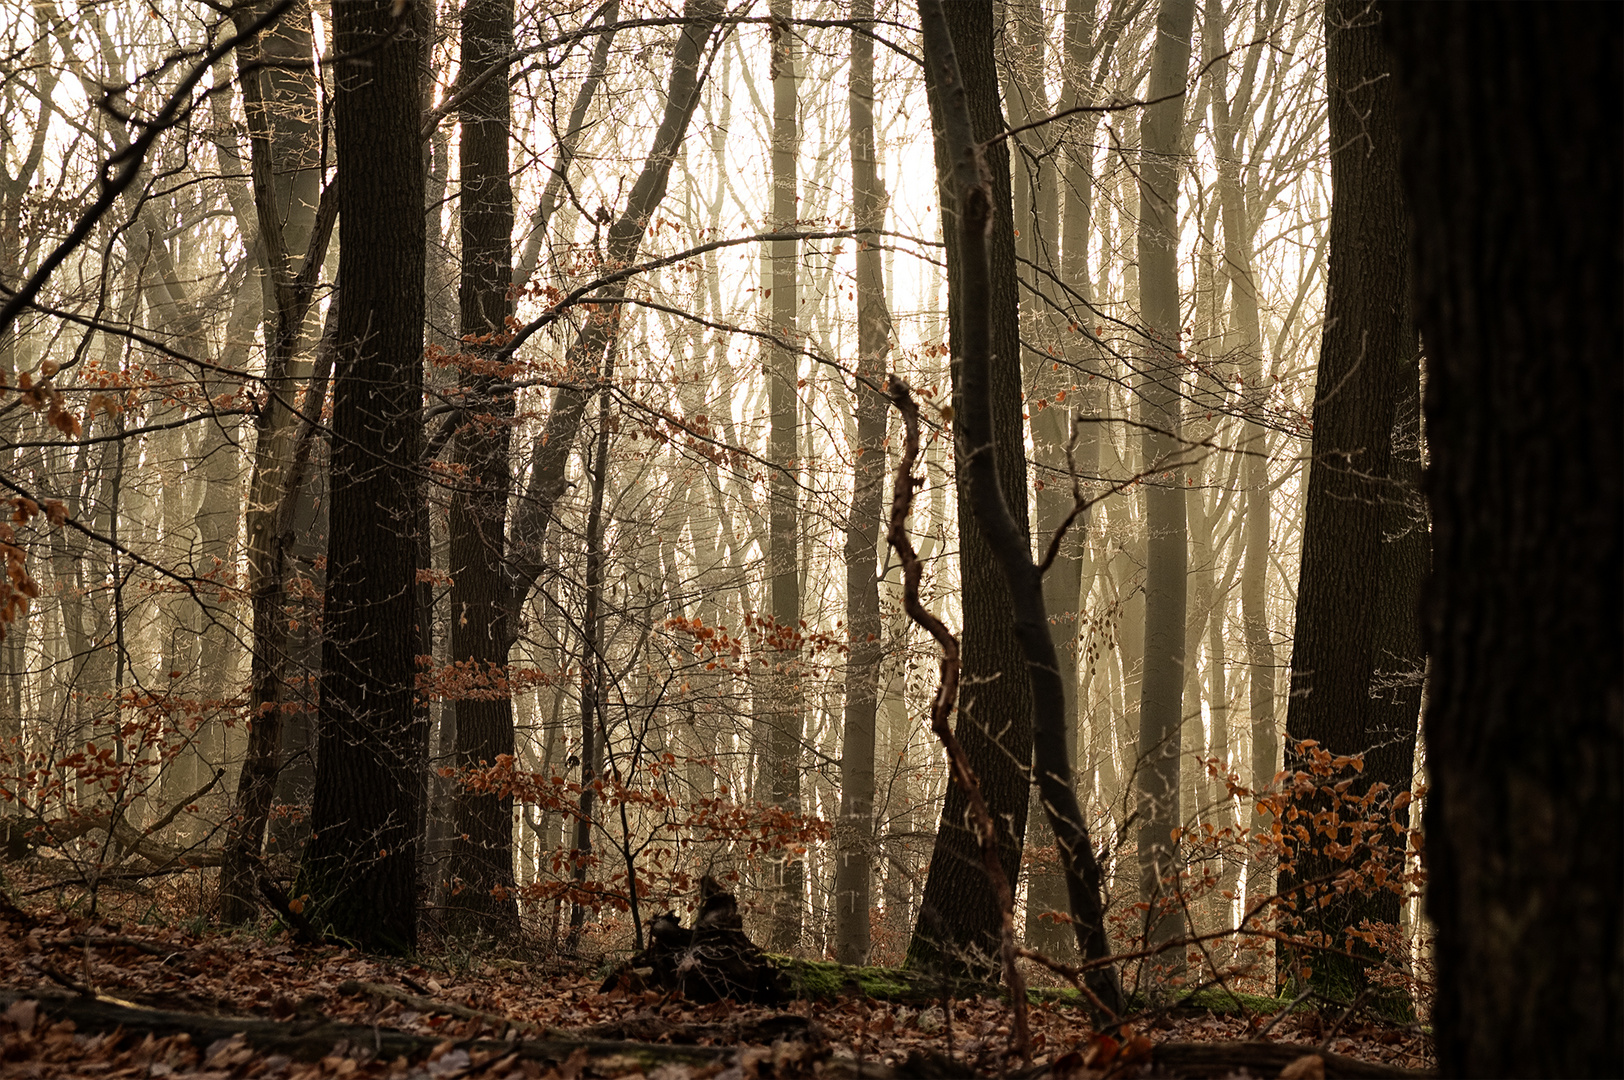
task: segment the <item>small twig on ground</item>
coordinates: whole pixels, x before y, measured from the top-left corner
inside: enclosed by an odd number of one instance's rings
[[[356,980],[348,980],[335,987],[338,993],[350,996],[368,995],[378,999],[392,1000],[423,1013],[439,1013],[454,1016],[460,1019],[476,1020],[488,1023],[498,1028],[523,1029],[551,1036],[567,1033],[506,1015],[479,1010],[453,1002],[448,1002],[411,993],[385,984]]]

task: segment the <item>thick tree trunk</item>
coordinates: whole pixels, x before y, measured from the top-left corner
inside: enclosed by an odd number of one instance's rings
[[[1287,768],[1308,770],[1311,758],[1292,749],[1300,740],[1314,740],[1320,753],[1363,755],[1364,767],[1347,794],[1356,795],[1379,781],[1391,794],[1411,788],[1423,664],[1418,649],[1417,589],[1424,564],[1424,522],[1385,540],[1395,516],[1386,505],[1404,498],[1392,480],[1393,434],[1398,403],[1416,387],[1418,347],[1409,312],[1408,224],[1398,177],[1398,136],[1388,56],[1379,36],[1383,9],[1364,0],[1328,4],[1326,22],[1333,204],[1328,271],[1328,301],[1313,413],[1313,462],[1308,484],[1288,716]],[[1393,891],[1350,890],[1325,907],[1307,896],[1298,899],[1303,931],[1327,935],[1327,944],[1343,950],[1357,945],[1344,934],[1367,920],[1397,924],[1401,898]],[[1339,996],[1358,992],[1367,965],[1332,953],[1304,954],[1316,985]],[[1293,865],[1282,872],[1282,887],[1339,871],[1346,866],[1323,853],[1324,839],[1317,830],[1298,845]],[[1331,796],[1320,792],[1310,803],[1315,812],[1331,809]]]
[[[799,532],[799,426],[798,241],[777,240],[770,243],[770,291],[773,344],[769,361],[769,539],[767,553],[771,612],[775,625],[770,655],[772,669],[767,696],[765,762],[768,802],[793,814],[801,811],[802,694]],[[792,0],[772,0],[770,11],[773,19],[772,70],[774,124],[772,140],[772,228],[792,232],[797,226],[797,157],[799,146],[796,85],[799,61]],[[768,946],[781,952],[799,948],[805,914],[805,863],[781,846],[771,855],[773,924]]]
[[[416,942],[418,834],[425,732],[416,717],[415,699],[417,523],[424,298],[423,158],[420,138],[418,28],[393,18],[387,0],[358,0],[335,7],[335,52],[342,57],[337,70],[338,199],[343,226],[332,455],[332,491],[316,790],[300,888],[311,895],[313,921],[367,947],[402,951]]]
[[[920,7],[927,53],[927,79],[940,106],[942,150],[951,168],[938,181],[954,193],[958,228],[963,314],[956,335],[960,351],[959,386],[963,409],[955,418],[956,451],[975,522],[981,528],[1010,601],[1013,629],[1021,651],[1031,695],[1035,782],[1054,836],[1069,895],[1069,907],[1080,952],[1091,961],[1109,956],[1103,913],[1100,868],[1075,795],[1068,749],[1062,677],[1044,605],[1042,574],[1055,556],[1056,536],[1039,562],[1031,558],[1024,522],[1013,515],[999,472],[1003,452],[996,440],[991,388],[995,354],[989,300],[996,289],[990,240],[997,235],[993,181],[984,159],[985,145],[975,142],[967,93],[954,56],[956,49],[942,5],[922,0]],[[966,790],[978,818],[985,874],[993,875],[997,837],[973,776],[963,775],[967,764],[945,732],[946,715],[933,706],[933,728],[948,746],[957,786]],[[1011,994],[1025,997],[1014,962],[1012,894],[1000,881],[994,890],[1001,904],[1005,973]],[[1122,1009],[1122,994],[1113,968],[1105,964],[1085,976],[1098,1000],[1114,1014]],[[949,704],[956,689],[957,658],[949,649],[944,660],[944,693]],[[916,420],[908,403],[909,453],[899,471],[897,505],[903,505],[902,485],[910,464]],[[923,624],[917,604],[917,569],[909,569],[910,615]],[[1016,1011],[1017,1041],[1025,1039],[1025,1013]],[[906,565],[911,556],[903,545],[897,545]],[[906,388],[892,396],[906,405]]]
[[[883,281],[878,231],[883,225],[885,195],[877,174],[873,110],[873,41],[865,33],[853,32],[849,104],[855,228],[862,231],[857,241],[858,358],[855,384],[857,439],[854,449],[852,508],[845,541],[848,652],[841,762],[841,811],[837,826],[836,913],[836,960],[848,964],[867,963],[870,946],[871,889],[874,855],[875,731],[883,629],[879,601],[877,555],[884,495],[886,402],[882,394],[891,327]],[[873,0],[855,0],[851,16],[859,28],[873,19]]]
[[[1167,936],[1178,929],[1174,919],[1159,919],[1154,905],[1176,870],[1171,834],[1181,823],[1178,787],[1183,703],[1188,555],[1182,470],[1175,467],[1180,457],[1181,387],[1184,371],[1178,278],[1178,154],[1183,141],[1185,100],[1176,96],[1144,110],[1141,130],[1139,256],[1141,319],[1148,341],[1139,385],[1143,467],[1162,469],[1146,483],[1148,541],[1143,678],[1141,689],[1138,776],[1139,815],[1138,846],[1141,894],[1153,904],[1148,920],[1153,935]],[[1184,88],[1191,44],[1195,0],[1161,0],[1147,93],[1150,100],[1170,97]]]
[[[1624,636],[1620,613],[1624,484],[1618,411],[1624,395],[1617,349],[1624,336],[1620,145],[1621,28],[1616,6],[1452,4],[1394,6],[1384,25],[1396,59],[1405,187],[1414,221],[1415,313],[1427,350],[1428,487],[1436,551],[1424,627],[1432,663],[1425,727],[1431,788],[1426,807],[1430,883],[1426,905],[1437,929],[1438,990],[1433,1015],[1442,1076],[1606,1076],[1624,1073],[1624,927],[1620,883],[1624,813]]]
[[[461,404],[466,411],[453,442],[454,475],[449,518],[450,660],[480,674],[498,675],[509,661],[508,590],[504,553],[510,483],[509,450],[515,401],[511,391],[492,392],[495,376],[472,367],[496,352],[511,313],[513,198],[509,177],[510,100],[507,80],[499,73],[465,101],[461,113],[461,240],[460,327],[470,373],[464,377]],[[448,905],[460,914],[453,927],[503,933],[517,929],[517,905],[514,897],[512,800],[460,786],[455,793]],[[512,697],[479,694],[455,702],[455,766],[460,770],[488,767],[515,751]],[[472,80],[494,67],[504,67],[514,46],[512,0],[468,0],[461,13],[462,78]]]
[[[1000,861],[1013,886],[1025,838],[1032,747],[1030,686],[1021,675],[1025,663],[1014,630],[1008,591],[1000,577],[995,556],[972,511],[962,455],[957,470],[963,625],[963,694],[955,732],[977,775],[999,833]],[[992,361],[987,388],[999,480],[1025,541],[1028,517],[1019,358],[1017,292],[1008,149],[1002,140],[989,147],[986,156],[992,184],[991,291],[985,298],[964,296],[957,200],[944,140],[939,88],[927,84],[936,143],[938,186],[947,256],[955,412],[963,412],[960,335],[970,304],[984,304],[990,325]],[[957,785],[949,785],[908,961],[910,965],[990,976],[997,968],[1000,914],[981,867],[978,843],[967,818],[969,802]],[[970,108],[973,138],[984,141],[1004,128],[992,48],[995,24],[990,0],[943,5]]]

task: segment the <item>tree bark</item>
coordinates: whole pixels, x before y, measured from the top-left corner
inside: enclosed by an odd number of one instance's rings
[[[801,810],[802,695],[799,532],[799,425],[798,242],[792,239],[770,242],[770,291],[773,346],[769,353],[769,521],[767,555],[771,615],[775,625],[768,651],[772,668],[767,693],[765,762],[768,802],[793,814]],[[799,147],[796,86],[799,62],[792,0],[772,0],[773,37],[771,60],[773,94],[772,177],[772,228],[793,232],[798,218],[797,156]],[[770,855],[773,922],[768,947],[785,952],[799,947],[805,913],[805,863],[781,846]]]
[[[1313,411],[1313,461],[1308,484],[1287,725],[1287,768],[1308,771],[1312,755],[1294,750],[1301,739],[1335,755],[1363,755],[1364,767],[1347,793],[1355,796],[1379,782],[1392,794],[1411,788],[1421,685],[1417,602],[1424,552],[1415,551],[1413,526],[1386,540],[1396,515],[1386,507],[1404,500],[1392,477],[1393,435],[1398,404],[1417,384],[1418,347],[1410,315],[1408,229],[1398,172],[1398,135],[1388,55],[1379,35],[1385,9],[1366,0],[1345,0],[1325,8],[1333,202],[1330,236],[1327,309]],[[1397,924],[1401,898],[1393,891],[1349,890],[1325,907],[1309,896],[1298,902],[1303,931],[1323,933],[1336,948],[1359,947],[1343,934],[1366,920]],[[1367,965],[1332,953],[1305,954],[1316,986],[1343,997],[1362,989]],[[1321,833],[1304,829],[1291,866],[1282,871],[1282,886],[1335,872],[1343,866],[1324,853]],[[1336,797],[1320,791],[1303,810],[1329,811]]]
[[[1431,666],[1425,726],[1431,788],[1425,805],[1430,881],[1426,905],[1437,929],[1436,1041],[1441,1075],[1606,1076],[1624,1072],[1624,940],[1619,869],[1624,863],[1624,695],[1620,606],[1624,549],[1620,363],[1624,183],[1617,148],[1624,142],[1619,93],[1624,36],[1614,7],[1451,4],[1393,6],[1384,23],[1397,71],[1404,187],[1412,211],[1416,316],[1427,350],[1428,488],[1435,555],[1424,625]]]
[[[955,732],[981,784],[999,835],[999,859],[1013,886],[1024,842],[1029,798],[1028,767],[1032,759],[1031,697],[1007,591],[999,576],[996,557],[971,508],[963,447],[956,441],[963,626],[963,693]],[[972,298],[964,292],[958,199],[944,135],[940,89],[928,82],[948,276],[954,411],[961,416],[964,408],[961,336],[972,305],[985,305],[993,354],[987,387],[999,479],[1025,543],[1029,543],[1019,357],[1017,291],[1008,148],[1002,140],[986,149],[992,200],[990,294]],[[978,843],[968,820],[968,799],[956,785],[949,785],[907,963],[986,978],[996,971],[1001,917],[981,869]],[[983,141],[1004,130],[992,46],[995,26],[992,2],[980,0],[943,5],[968,103],[973,139]]]
[[[301,495],[315,427],[326,392],[326,377],[310,382],[302,418],[294,408],[299,379],[296,360],[333,224],[333,205],[318,215],[320,135],[315,77],[308,67],[314,42],[309,5],[295,5],[239,62],[249,135],[255,227],[266,281],[266,399],[256,419],[254,463],[246,512],[248,580],[254,639],[250,678],[250,726],[247,750],[240,773],[221,877],[221,919],[229,923],[246,922],[258,909],[255,875],[282,760],[287,651],[286,582],[294,516]],[[233,11],[239,27],[256,18],[266,5],[257,3]]]
[[[875,732],[883,630],[879,600],[877,554],[884,500],[886,401],[882,394],[891,329],[879,245],[886,199],[877,174],[873,109],[873,40],[855,29],[852,35],[849,116],[857,254],[858,356],[855,382],[857,439],[854,448],[852,508],[845,539],[848,653],[841,763],[841,811],[837,826],[836,913],[836,960],[845,964],[866,964],[870,949],[871,877],[874,854]],[[855,0],[851,15],[859,30],[873,21],[874,0]]]
[[[460,468],[454,475],[449,518],[449,613],[450,661],[496,677],[506,667],[512,634],[508,626],[508,588],[504,555],[510,477],[509,452],[515,403],[511,389],[496,389],[497,374],[480,368],[499,348],[511,314],[513,196],[509,176],[510,99],[507,81],[500,71],[464,102],[460,117],[462,270],[459,292],[462,347],[467,366],[461,397],[466,414],[453,440],[452,459]],[[512,799],[462,786],[455,791],[450,868],[453,927],[505,934],[518,928],[518,911],[514,896]],[[487,767],[514,753],[513,699],[480,693],[455,701],[455,766],[459,771]],[[493,67],[503,68],[514,47],[512,0],[469,0],[462,8],[460,77],[473,81]]]
[[[424,301],[423,163],[418,89],[420,37],[413,7],[395,19],[386,0],[358,0],[334,8],[335,52],[339,57],[335,103],[340,160],[337,188],[344,233],[338,278],[343,301],[338,322],[330,531],[316,786],[300,887],[312,897],[312,922],[372,949],[405,950],[416,945],[418,825],[426,734],[415,713],[417,520]]]
[[[1054,537],[1040,563],[1032,560],[1024,520],[1013,515],[998,467],[1010,447],[998,445],[992,403],[997,354],[991,301],[996,285],[992,239],[998,236],[995,187],[985,159],[986,144],[975,140],[966,79],[961,77],[951,25],[942,5],[922,0],[920,11],[927,53],[927,82],[939,107],[939,151],[951,167],[939,174],[939,186],[953,192],[959,236],[959,283],[964,307],[955,337],[960,357],[956,389],[964,410],[956,415],[955,449],[974,521],[982,531],[1009,598],[1012,625],[1026,668],[1037,787],[1054,835],[1067,885],[1074,931],[1083,956],[1098,961],[1110,955],[1104,920],[1100,869],[1074,790],[1067,738],[1063,681],[1044,603],[1042,576],[1062,538]],[[959,782],[980,816],[987,813],[959,751],[945,735],[945,710],[933,707],[933,726],[948,747]],[[1104,964],[1085,976],[1097,1000],[1114,1013],[1121,1011],[1123,998],[1114,968]],[[994,888],[1002,903],[1005,965],[1011,993],[1024,996],[1013,961],[1011,890]],[[982,817],[982,851],[987,875],[995,873],[993,822]],[[957,657],[949,653],[955,682],[945,682],[938,699],[956,689]],[[1024,1013],[1017,1012],[1017,1040],[1024,1050]],[[917,570],[909,569],[909,593],[917,593]],[[915,594],[909,614],[922,623]],[[899,489],[912,457],[899,470]],[[905,389],[892,395],[902,404],[907,397]],[[900,515],[895,513],[893,535],[900,530]],[[905,561],[912,557],[898,545]]]
[[[1178,785],[1183,703],[1188,561],[1183,474],[1176,466],[1181,450],[1181,385],[1186,365],[1180,339],[1180,304],[1178,280],[1178,156],[1183,140],[1185,101],[1182,95],[1145,108],[1142,115],[1138,246],[1141,318],[1148,343],[1138,388],[1144,469],[1163,469],[1146,483],[1148,548],[1138,771],[1140,892],[1153,906],[1147,918],[1152,935],[1167,936],[1178,929],[1174,920],[1158,918],[1155,906],[1176,870],[1171,832],[1181,824]],[[1191,48],[1194,0],[1161,0],[1147,92],[1149,100],[1166,98],[1184,89]]]

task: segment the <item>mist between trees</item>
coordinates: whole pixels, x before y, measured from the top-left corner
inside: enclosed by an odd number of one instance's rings
[[[1204,983],[1428,1002],[1430,967],[1412,819],[1425,792],[1417,731],[1425,669],[1416,609],[1430,554],[1416,335],[1388,58],[1375,11],[1363,3],[1094,0],[945,5],[974,137],[991,172],[990,288],[960,298],[963,253],[916,8],[892,3],[442,3],[30,4],[5,4],[0,215],[0,462],[9,584],[0,587],[0,762],[9,844],[94,904],[109,883],[189,881],[210,917],[237,923],[272,914],[378,948],[517,934],[587,957],[633,948],[656,912],[691,904],[703,873],[737,891],[749,932],[774,951],[994,976],[1001,917],[929,720],[939,650],[902,609],[902,570],[884,537],[902,430],[884,395],[889,373],[916,388],[925,423],[909,531],[924,566],[919,596],[963,641],[957,732],[985,790],[1023,948],[1077,963],[1063,859],[1033,776],[1033,703],[999,565],[969,510],[954,414],[962,320],[989,319],[991,436],[1002,491],[1039,561],[1069,518],[1041,583],[1063,694],[1064,753],[1100,871],[1106,935],[1128,989],[1153,996]]]

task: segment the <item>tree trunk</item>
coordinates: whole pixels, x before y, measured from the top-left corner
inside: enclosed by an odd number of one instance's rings
[[[800,567],[799,550],[799,429],[798,241],[778,240],[770,243],[770,291],[773,344],[769,360],[769,531],[767,553],[771,613],[775,626],[770,651],[772,669],[767,696],[765,762],[768,803],[794,814],[801,811],[800,769],[802,728]],[[791,0],[772,0],[773,38],[771,58],[773,91],[772,182],[772,228],[793,232],[799,217],[796,161],[799,145],[796,84],[799,62]],[[780,845],[768,858],[773,871],[771,948],[784,952],[799,948],[803,926],[805,862]]]
[[[963,623],[963,693],[955,730],[981,786],[999,833],[999,858],[1013,888],[1024,842],[1029,799],[1028,767],[1032,759],[1031,698],[1007,590],[1000,577],[995,556],[971,509],[962,447],[956,447]],[[942,228],[948,264],[954,410],[963,412],[961,333],[970,304],[985,304],[990,327],[992,360],[988,384],[993,442],[1001,484],[1026,543],[1028,517],[1019,356],[1016,270],[1007,143],[989,145],[986,156],[992,184],[991,293],[983,299],[964,295],[957,203],[944,137],[940,88],[927,83],[935,141]],[[1001,915],[981,867],[978,842],[967,819],[968,800],[958,785],[949,785],[908,959],[909,965],[988,977],[997,971]],[[993,4],[987,0],[943,5],[969,105],[973,138],[984,141],[1004,128],[992,48],[995,28]]]
[[[610,374],[598,364],[618,329],[621,306],[612,302],[596,317],[587,319],[566,352],[563,369],[580,383],[561,385],[554,393],[543,431],[532,445],[529,483],[514,515],[508,545],[512,586],[508,624],[511,636],[520,607],[545,570],[544,545],[556,502],[566,488],[565,475],[592,389],[590,380]],[[605,265],[620,266],[634,262],[654,212],[664,198],[672,166],[679,152],[702,89],[701,64],[707,43],[722,14],[721,0],[685,0],[683,30],[676,40],[665,98],[665,108],[644,165],[627,196],[625,208],[608,229],[604,253]],[[621,295],[622,285],[605,289],[604,298],[613,301]],[[493,359],[505,362],[515,346],[510,342]]]
[[[251,149],[254,222],[269,302],[265,324],[267,397],[257,418],[253,472],[246,512],[248,580],[254,635],[250,682],[250,727],[221,874],[221,920],[230,923],[246,921],[259,909],[254,878],[281,763],[287,667],[286,581],[293,517],[327,385],[311,382],[302,418],[294,409],[299,380],[296,362],[317,278],[333,225],[332,208],[318,215],[320,146],[316,81],[308,66],[314,43],[309,5],[298,5],[262,37],[253,53],[238,56]],[[239,26],[258,16],[263,4],[233,11]]]
[[[423,162],[418,89],[421,36],[397,22],[386,0],[358,0],[335,7],[335,52],[340,57],[335,104],[341,166],[337,181],[343,236],[333,429],[331,508],[316,790],[300,885],[311,896],[313,921],[371,949],[406,950],[416,945],[418,834],[425,732],[416,717],[415,699],[417,523],[424,300]]]
[[[1364,0],[1345,0],[1325,9],[1333,203],[1330,237],[1327,308],[1313,412],[1313,462],[1308,483],[1288,715],[1287,769],[1309,770],[1312,755],[1295,751],[1300,740],[1315,740],[1319,752],[1363,756],[1364,768],[1347,794],[1356,795],[1379,781],[1395,793],[1411,787],[1423,663],[1417,650],[1395,660],[1394,651],[1417,648],[1419,564],[1413,543],[1383,542],[1394,516],[1385,506],[1399,497],[1390,475],[1397,402],[1416,384],[1417,344],[1409,309],[1408,228],[1398,174],[1398,136],[1388,55],[1378,34],[1383,9]],[[1324,907],[1310,895],[1297,898],[1303,931],[1323,933],[1333,948],[1356,947],[1343,933],[1367,919],[1397,925],[1401,898],[1394,891],[1351,890]],[[1329,952],[1301,956],[1312,967],[1314,985],[1344,998],[1363,987],[1366,965]],[[1324,837],[1304,835],[1282,877],[1282,887],[1343,869],[1322,850]],[[1321,791],[1302,809],[1330,810],[1333,799]],[[1395,557],[1411,565],[1387,567]]]
[[[841,763],[841,802],[835,882],[837,962],[866,964],[870,950],[871,883],[874,857],[875,731],[883,629],[879,600],[877,555],[884,495],[886,402],[882,394],[891,327],[883,279],[878,231],[883,225],[885,194],[877,174],[873,110],[873,41],[866,34],[853,31],[849,107],[855,227],[860,231],[857,254],[858,349],[852,507],[845,540],[848,653]],[[854,0],[852,18],[859,28],[872,22],[874,0]]]
[[[1606,1076],[1624,1072],[1624,942],[1619,867],[1624,864],[1624,696],[1620,610],[1624,489],[1618,408],[1624,393],[1616,345],[1624,334],[1621,261],[1621,31],[1616,7],[1453,4],[1393,6],[1384,25],[1396,59],[1405,190],[1414,221],[1415,313],[1427,351],[1426,414],[1435,559],[1424,626],[1432,665],[1425,725],[1431,788],[1426,807],[1430,885],[1426,904],[1437,930],[1436,1042],[1441,1075]]]
[[[1099,865],[1075,795],[1068,749],[1062,677],[1044,604],[1041,574],[1055,556],[1053,538],[1040,562],[1032,559],[1023,520],[1014,517],[1001,483],[991,390],[994,354],[990,300],[995,289],[990,239],[996,236],[994,186],[984,158],[985,146],[974,139],[966,81],[960,77],[949,22],[940,3],[920,3],[927,55],[927,79],[940,106],[940,145],[952,170],[939,176],[939,184],[954,192],[958,227],[963,317],[955,334],[962,357],[959,368],[963,412],[956,415],[956,451],[975,522],[983,532],[1010,601],[1011,621],[1022,655],[1030,689],[1035,779],[1066,879],[1074,931],[1082,955],[1095,962],[1108,957]],[[1114,1015],[1124,1004],[1114,968],[1104,964],[1085,976],[1095,996]],[[1014,965],[1012,940],[1004,939],[1005,976],[1012,994],[1025,995]],[[966,782],[959,750],[949,743],[958,786],[979,803],[974,777]],[[983,859],[988,876],[994,873],[989,847],[996,843],[995,825],[981,817]],[[1013,936],[1012,894],[999,886],[1001,929]],[[946,743],[944,717],[933,707],[932,726]],[[1024,1032],[1024,1013],[1016,1012],[1017,1033]],[[917,569],[909,569],[910,590],[917,587]],[[910,601],[910,616],[921,622],[916,602]],[[944,679],[950,662],[956,668],[956,655],[944,661]],[[911,456],[899,470],[899,489]],[[988,811],[982,803],[975,808],[978,817]],[[906,389],[894,395],[900,402],[906,399]],[[950,695],[956,681],[943,684]]]
[[[1143,468],[1160,470],[1146,486],[1148,549],[1138,763],[1140,889],[1153,906],[1147,918],[1153,936],[1169,936],[1178,929],[1174,920],[1160,918],[1154,905],[1176,870],[1171,834],[1181,823],[1178,788],[1185,657],[1187,541],[1182,471],[1175,466],[1180,456],[1181,384],[1186,365],[1181,343],[1178,274],[1178,156],[1184,127],[1184,98],[1174,97],[1142,111],[1138,247],[1141,319],[1148,342],[1139,386]],[[1147,92],[1150,101],[1175,95],[1184,87],[1191,47],[1194,0],[1161,0]]]
[[[463,354],[469,363],[460,402],[466,411],[453,441],[454,476],[449,515],[450,661],[498,681],[509,654],[508,591],[504,552],[510,486],[509,451],[515,402],[511,390],[492,391],[497,377],[474,367],[497,351],[511,313],[513,198],[509,177],[510,100],[504,65],[514,47],[512,0],[468,0],[461,13],[462,79],[474,80],[493,67],[502,69],[464,102],[460,115],[462,273],[459,294]],[[462,786],[456,789],[449,870],[454,928],[504,934],[517,929],[518,913],[514,896],[512,799]],[[477,694],[456,701],[455,767],[459,770],[486,768],[515,752],[512,697]]]
[[[1018,254],[1023,261],[1023,339],[1049,345],[1057,356],[1066,332],[1054,279],[1059,230],[1058,171],[1055,164],[1057,128],[1051,125],[1017,135],[1013,192]],[[1022,354],[1023,383],[1037,479],[1033,497],[1037,545],[1044,548],[1071,510],[1071,483],[1066,458],[1070,409],[1064,405],[1074,372],[1053,363],[1049,352],[1027,347]],[[1029,817],[1029,845],[1045,852],[1028,854],[1027,895],[1024,935],[1029,946],[1063,958],[1074,958],[1075,934],[1052,914],[1068,912],[1066,886],[1059,859],[1048,854],[1056,842],[1035,790],[1031,794],[1037,814]],[[1060,663],[1069,759],[1075,761],[1077,714],[1077,607],[1081,586],[1084,528],[1068,531],[1059,553],[1043,579],[1044,604],[1051,616],[1050,635]],[[1011,4],[1004,84],[1013,124],[1024,125],[1051,113],[1045,85],[1046,28],[1036,2]]]

